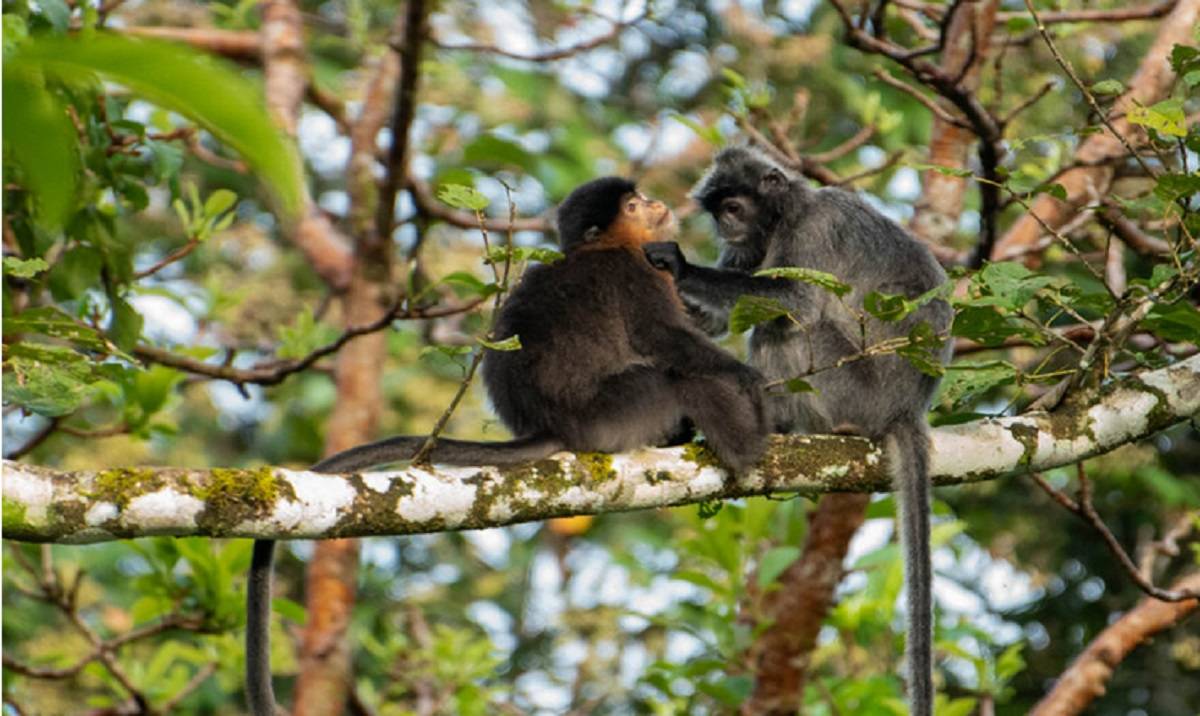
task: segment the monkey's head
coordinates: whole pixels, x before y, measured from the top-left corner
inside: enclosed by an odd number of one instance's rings
[[[780,218],[786,214],[787,203],[795,201],[797,187],[804,187],[799,180],[759,151],[749,147],[739,146],[723,150],[715,158],[707,173],[692,190],[692,197],[714,218],[719,236],[730,245],[737,245],[765,253],[766,244]]]
[[[567,252],[583,247],[600,243],[617,243],[637,245],[648,242],[670,240],[674,235],[676,224],[674,215],[666,205],[659,201],[648,199],[638,192],[635,183],[622,177],[603,177],[581,185],[571,192],[558,208],[556,220],[560,244]]]

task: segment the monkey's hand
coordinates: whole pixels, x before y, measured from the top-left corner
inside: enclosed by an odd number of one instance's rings
[[[648,260],[656,269],[668,271],[677,280],[682,277],[688,268],[688,264],[677,242],[648,242],[642,247]]]

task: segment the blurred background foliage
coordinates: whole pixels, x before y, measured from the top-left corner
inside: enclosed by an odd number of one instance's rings
[[[200,466],[306,465],[321,457],[327,417],[337,398],[327,358],[273,385],[238,384],[156,358],[155,350],[209,365],[277,366],[335,340],[342,320],[328,286],[285,236],[307,196],[338,227],[352,223],[344,111],[355,112],[393,36],[398,4],[381,0],[301,1],[313,88],[297,122],[298,157],[267,117],[253,51],[227,59],[134,38],[130,28],[169,27],[255,35],[262,27],[258,2],[4,0],[4,440],[6,453],[67,470],[149,464]],[[931,115],[919,100],[872,75],[888,62],[847,46],[835,8],[817,2],[536,2],[445,0],[433,8],[411,141],[411,173],[426,186],[470,185],[489,200],[488,216],[503,221],[509,213],[506,185],[521,219],[542,218],[573,186],[603,173],[627,173],[684,214],[682,242],[690,255],[711,262],[717,251],[707,219],[689,207],[686,195],[718,145],[739,136],[739,122],[781,118],[804,155],[821,154],[873,127],[861,145],[823,163],[899,222],[911,218],[931,140]],[[351,636],[359,714],[726,713],[735,711],[754,686],[745,655],[756,634],[745,617],[799,553],[810,503],[798,498],[555,521],[490,531],[365,541]],[[122,713],[133,689],[157,712],[230,714],[241,708],[241,609],[248,541],[147,539],[85,547],[4,545],[3,645],[6,657],[60,673],[41,679],[4,662],[5,714]],[[936,529],[940,714],[1024,714],[1087,643],[1142,596],[1097,535],[1021,477],[938,492]],[[1020,410],[1072,367],[1071,355],[1035,339],[1056,326],[1104,317],[1114,302],[1084,262],[1104,264],[1106,231],[1093,222],[1065,229],[1084,260],[1057,243],[1039,252],[1035,274],[974,275],[978,296],[998,296],[1001,282],[1035,282],[1009,308],[1030,322],[966,315],[955,333],[991,346],[1020,337],[1034,345],[974,352],[952,374],[933,420],[947,422]],[[1152,289],[1179,278],[1114,361],[1120,371],[1194,354],[1200,327],[1195,280],[1196,201],[1200,67],[1184,46],[1169,101],[1145,115],[1170,181],[1133,175],[1117,180],[1122,209],[1173,249],[1155,256],[1126,252],[1121,274]],[[891,539],[892,499],[873,501],[812,659],[805,714],[902,714],[900,554]],[[995,31],[1013,47],[984,68],[978,97],[1011,109],[1052,79],[1053,87],[1006,128],[1005,184],[1023,198],[1046,192],[1096,119],[1014,2]],[[1144,551],[1174,529],[1183,548],[1159,561],[1160,578],[1197,561],[1200,447],[1195,425],[1184,425],[1087,463],[1098,507],[1121,544]],[[482,309],[431,321],[399,321],[388,332],[381,433],[427,432],[448,405],[488,319]],[[427,301],[471,300],[493,291],[478,230],[442,221],[408,190],[397,195],[392,251],[400,284]],[[1138,649],[1121,665],[1092,714],[1184,715],[1200,704],[1200,635],[1195,620]],[[1102,103],[1140,66],[1161,21],[1055,24],[1058,46]],[[281,550],[274,661],[285,700],[296,658],[307,543]],[[446,426],[449,435],[497,439],[503,432],[474,388]],[[979,199],[973,190],[945,247],[968,252],[979,238]],[[176,621],[90,660],[94,645],[166,618]],[[588,42],[595,46],[532,62],[472,44],[526,56]],[[552,235],[527,229],[513,234],[517,246],[553,246]],[[1026,210],[1010,200],[998,217],[1003,230]],[[894,20],[891,35],[913,41],[914,25]],[[1064,468],[1044,476],[1064,487],[1076,474]]]

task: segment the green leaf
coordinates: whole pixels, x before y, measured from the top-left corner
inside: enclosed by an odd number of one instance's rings
[[[802,393],[817,392],[815,388],[808,382],[800,378],[793,378],[785,382],[786,389],[791,393]]]
[[[438,283],[449,284],[459,298],[474,297],[487,297],[497,292],[498,286],[494,283],[486,283],[471,273],[463,271],[459,271],[447,275],[441,278]]]
[[[969,169],[965,169],[925,163],[913,163],[909,166],[919,171],[933,171],[943,175],[964,178],[969,178],[973,176],[973,172]]]
[[[93,366],[87,358],[69,349],[53,346],[36,346],[22,345],[9,348],[4,362],[3,391],[5,403],[19,405],[33,412],[48,417],[56,417],[76,412],[92,391]]]
[[[60,309],[48,306],[28,309],[14,316],[3,318],[3,333],[10,337],[15,334],[32,333],[69,341],[82,348],[98,351],[105,351],[107,347],[106,342],[99,332],[85,325],[80,324]]]
[[[906,300],[903,296],[886,294],[872,291],[864,297],[864,309],[873,316],[883,321],[892,322],[901,320],[915,309],[916,305]]]
[[[756,276],[788,279],[802,282],[817,286],[826,290],[839,297],[844,296],[852,290],[850,286],[842,282],[834,275],[826,272],[800,267],[776,267],[755,272]]]
[[[1096,83],[1090,88],[1092,93],[1096,95],[1120,95],[1125,91],[1125,87],[1120,81],[1113,79],[1108,79]]]
[[[437,190],[437,196],[440,201],[454,208],[468,210],[478,213],[486,209],[489,204],[488,199],[482,194],[472,187],[459,184],[444,184]]]
[[[522,348],[519,337],[520,336],[515,335],[497,342],[492,342],[482,339],[476,339],[479,343],[489,349],[497,351],[502,351],[506,352],[519,350]]]
[[[1169,304],[1156,304],[1141,323],[1141,327],[1169,341],[1180,341],[1195,342],[1200,334],[1200,311],[1185,299]]]
[[[1025,642],[1016,642],[1004,650],[996,659],[995,671],[997,680],[1002,684],[1007,682],[1023,670],[1026,664],[1022,654]]]
[[[19,278],[30,278],[50,268],[45,260],[40,258],[26,259],[21,259],[14,257],[4,257],[3,262],[3,274],[10,275]]]
[[[75,203],[77,185],[81,170],[76,133],[67,116],[65,106],[41,85],[33,71],[20,72],[13,60],[5,62],[3,77],[3,143],[6,156],[10,156],[19,168],[18,176],[6,176],[6,182],[16,180],[31,192],[40,223],[55,230],[62,226]]]
[[[69,29],[71,9],[64,0],[39,0],[38,4],[42,11],[43,16],[47,19],[53,28],[59,33],[65,33]]]
[[[498,246],[492,248],[484,258],[484,262],[488,264],[503,264],[510,255],[512,263],[517,263],[531,260],[546,264],[554,263],[564,258],[564,254],[554,249],[531,247],[516,247]]]
[[[742,333],[758,324],[777,319],[789,314],[786,306],[774,299],[750,295],[742,295],[738,300],[731,312],[729,317],[730,331],[736,334]]]
[[[1157,178],[1156,185],[1154,190],[1155,194],[1165,202],[1171,202],[1181,198],[1191,197],[1200,194],[1200,174],[1164,173]]]
[[[217,217],[234,206],[237,201],[237,194],[227,189],[218,189],[209,195],[204,204],[204,214],[210,217]]]
[[[1167,99],[1150,107],[1138,106],[1130,108],[1127,113],[1127,120],[1131,123],[1155,130],[1160,134],[1178,137],[1187,137],[1187,130],[1182,100],[1178,99]]]
[[[143,317],[123,297],[113,294],[109,295],[112,313],[107,331],[114,344],[122,350],[129,351],[133,349],[141,335]]]
[[[293,142],[277,129],[267,111],[261,88],[244,78],[237,67],[179,44],[98,32],[88,37],[39,37],[26,42],[15,55],[12,63],[39,67],[67,82],[95,73],[124,86],[153,103],[192,119],[240,154],[273,191],[283,213],[292,217],[299,211],[305,192],[300,160]]]
[[[272,601],[273,610],[284,618],[294,623],[301,625],[305,624],[307,620],[307,612],[303,605],[298,603],[293,600],[281,597],[274,597]]]
[[[1181,76],[1193,71],[1200,70],[1200,49],[1185,45],[1175,45],[1172,49],[1170,57],[1170,62],[1173,70],[1176,74]]]
[[[928,322],[922,321],[911,329],[908,336],[909,344],[896,350],[896,354],[904,358],[921,372],[934,377],[941,376],[944,371],[944,366],[940,352],[944,342],[936,333]]]
[[[801,554],[800,548],[792,546],[782,546],[770,549],[762,557],[759,563],[757,573],[758,585],[762,590],[774,583],[778,578]]]
[[[531,174],[536,168],[537,159],[517,143],[491,134],[482,134],[463,149],[463,162],[473,167],[517,168]]]
[[[967,400],[998,386],[1010,384],[1016,381],[1019,371],[1015,366],[1007,361],[998,360],[978,363],[956,363],[946,368],[936,402],[948,402],[952,407],[956,407]]]

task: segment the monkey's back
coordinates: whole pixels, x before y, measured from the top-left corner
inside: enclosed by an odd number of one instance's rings
[[[638,301],[670,301],[667,285],[644,259],[623,248],[577,249],[557,263],[531,267],[501,307],[494,326],[497,341],[518,335],[521,345],[520,351],[487,351],[481,369],[488,395],[501,420],[517,436],[556,430],[555,416],[563,410],[591,402],[604,379],[645,361],[634,349],[626,324],[630,311],[637,310]]]

